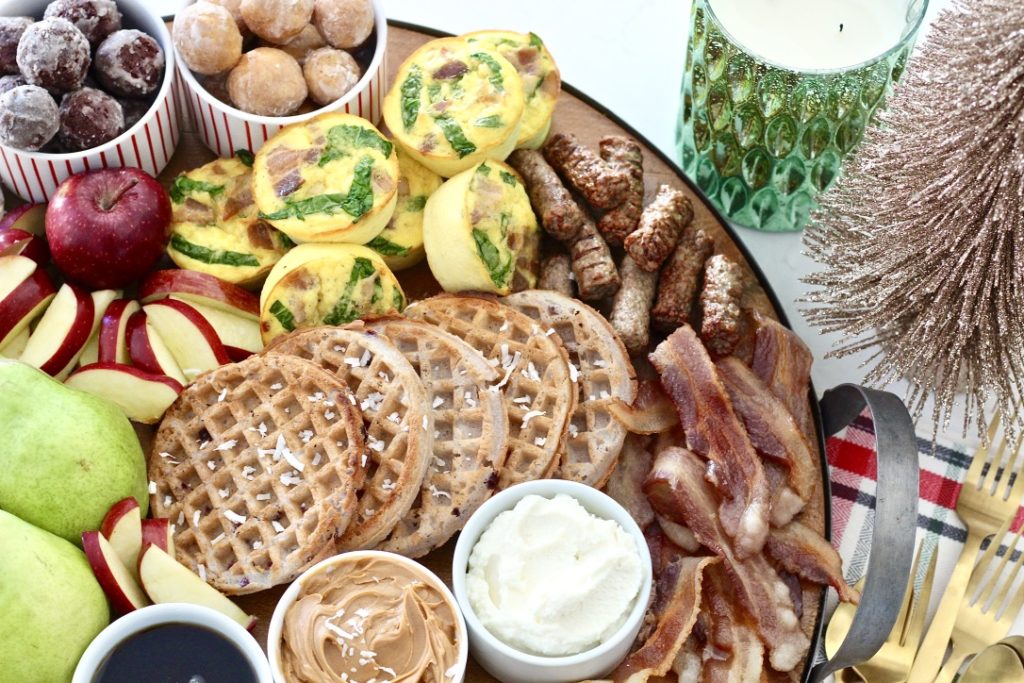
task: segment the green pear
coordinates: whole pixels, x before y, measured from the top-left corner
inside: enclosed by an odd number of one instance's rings
[[[148,507],[148,485],[144,455],[132,425],[116,405],[104,399],[67,387],[32,367],[15,361],[0,361],[0,433],[5,438],[0,457],[0,507],[26,521],[79,545],[82,531],[98,529],[105,514],[115,502],[129,496],[137,498],[144,517]]]
[[[0,511],[0,637],[0,683],[60,683],[70,681],[77,663],[87,646],[109,622],[109,609],[105,595],[95,578],[84,553],[63,539],[28,523],[4,511]]]

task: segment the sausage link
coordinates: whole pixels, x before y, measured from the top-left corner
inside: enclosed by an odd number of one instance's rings
[[[629,187],[629,174],[621,169],[613,168],[599,157],[594,151],[580,143],[574,135],[559,133],[552,136],[543,148],[544,157],[586,200],[593,207],[599,209],[610,209],[620,204]]]
[[[693,220],[693,209],[688,198],[679,190],[663,184],[659,189],[655,199],[643,211],[637,229],[625,238],[624,245],[626,251],[644,271],[655,272],[665,260],[672,254],[683,230]]]
[[[620,264],[621,276],[623,283],[614,298],[609,320],[630,354],[638,354],[647,349],[650,339],[650,311],[654,298],[658,275],[641,269],[627,253]]]
[[[620,204],[601,216],[597,224],[599,230],[611,246],[621,246],[625,238],[636,229],[643,210],[644,185],[643,178],[643,155],[639,144],[633,139],[621,136],[605,136],[599,143],[600,156],[611,168],[626,171],[629,180],[628,188]]]
[[[710,257],[713,251],[713,241],[701,230],[691,231],[684,234],[672,256],[662,270],[658,284],[657,302],[651,312],[653,323],[657,328],[666,331],[671,331],[688,321],[696,298],[705,261]]]

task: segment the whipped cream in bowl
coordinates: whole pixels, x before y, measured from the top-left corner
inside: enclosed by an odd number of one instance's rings
[[[465,616],[473,658],[499,680],[520,683],[551,683],[598,678],[609,672],[627,653],[638,632],[650,598],[652,586],[651,559],[643,534],[626,510],[608,496],[588,486],[564,480],[540,480],[514,486],[494,496],[474,513],[461,533],[454,552],[452,578],[454,593]]]

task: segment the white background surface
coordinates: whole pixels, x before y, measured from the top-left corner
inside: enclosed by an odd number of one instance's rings
[[[382,0],[388,17],[454,33],[500,27],[540,34],[556,58],[564,80],[608,107],[672,158],[676,160],[674,133],[688,32],[690,0],[514,0],[510,3],[445,0]],[[808,289],[799,279],[814,269],[814,262],[803,256],[800,233],[764,233],[737,227],[741,240],[747,245],[781,301],[794,328],[812,348],[815,356],[814,383],[819,392],[843,382],[860,382],[864,376],[860,358],[824,359],[835,339],[822,336],[803,319],[796,302]],[[931,0],[919,45],[926,34],[927,25],[940,10],[951,5],[950,0]],[[919,425],[919,433],[930,438],[932,422],[925,417]],[[960,433],[953,431],[942,440],[956,444]],[[902,396],[905,389],[901,384],[889,388]]]

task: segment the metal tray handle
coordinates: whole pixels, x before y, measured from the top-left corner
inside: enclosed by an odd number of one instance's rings
[[[831,436],[850,424],[868,406],[874,423],[878,471],[874,529],[863,594],[847,636],[833,657],[813,668],[808,679],[810,683],[818,683],[834,672],[870,659],[885,642],[897,619],[913,563],[919,494],[919,475],[918,452],[913,422],[903,402],[894,394],[851,384],[843,384],[825,392],[820,404],[825,434]]]

